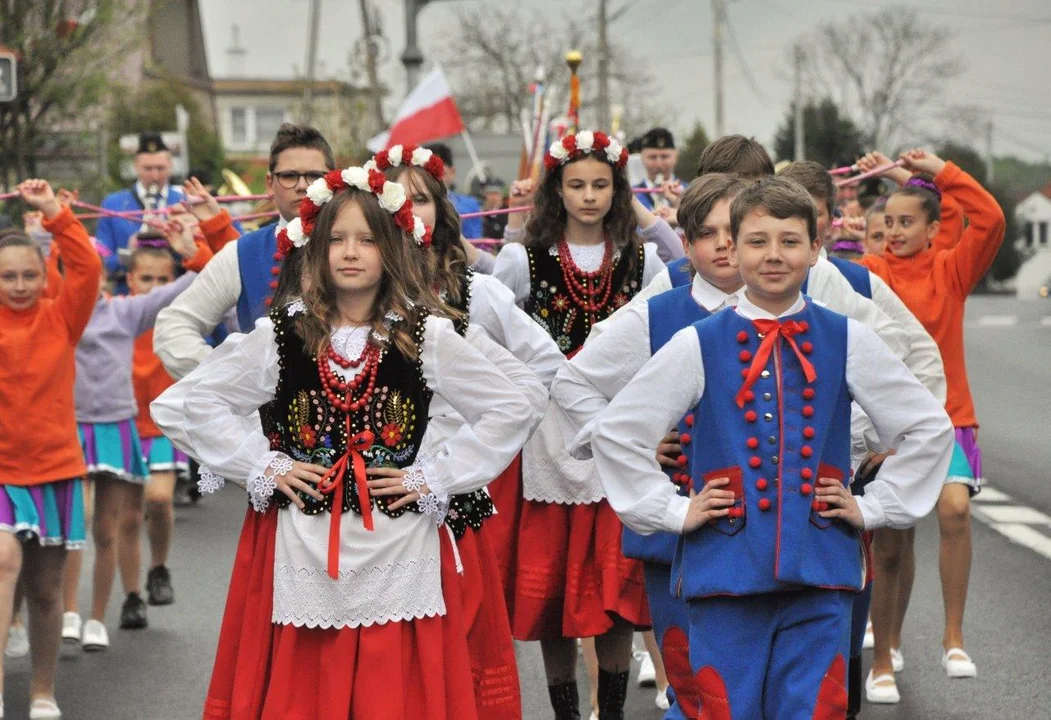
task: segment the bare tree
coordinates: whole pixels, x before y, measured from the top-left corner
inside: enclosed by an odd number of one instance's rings
[[[0,44],[15,51],[19,57],[18,97],[11,103],[0,104],[0,183],[6,187],[10,182],[36,173],[36,155],[46,143],[54,144],[60,136],[68,138],[105,119],[100,107],[110,85],[118,76],[128,53],[145,37],[143,26],[148,4],[131,0],[0,0]]]
[[[585,59],[580,69],[582,89],[582,119],[584,124],[591,125],[598,105],[598,57],[593,16],[567,12],[560,17],[554,17],[537,10],[528,11],[514,3],[488,2],[459,8],[456,13],[460,31],[441,59],[449,73],[464,120],[471,128],[493,132],[516,132],[520,126],[520,112],[530,104],[528,90],[538,67],[544,68],[548,81],[556,89],[558,108],[568,104],[568,72],[563,56],[569,49],[580,49]],[[629,129],[644,128],[660,119],[652,104],[640,102],[645,91],[647,72],[624,47],[611,40],[609,74],[612,100],[626,108],[621,125]]]
[[[862,130],[866,141],[872,148],[886,148],[900,139],[906,131],[914,131],[921,116],[941,100],[946,82],[959,75],[964,69],[963,60],[952,52],[953,34],[941,27],[922,20],[917,13],[906,8],[893,8],[866,15],[826,23],[800,40],[805,56],[804,71],[816,93],[839,99],[840,105]]]

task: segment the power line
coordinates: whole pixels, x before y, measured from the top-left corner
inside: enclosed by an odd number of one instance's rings
[[[1051,16],[1018,15],[1007,13],[984,13],[969,11],[962,11],[956,8],[941,7],[926,5],[921,6],[903,3],[893,6],[884,6],[888,8],[894,7],[906,9],[921,14],[927,14],[949,16],[956,18],[969,18],[985,20],[1004,20],[1024,22],[1030,24],[1051,24]],[[833,2],[839,5],[848,4],[860,6],[875,10],[884,8],[878,6],[874,7],[871,0],[824,0],[828,2]]]

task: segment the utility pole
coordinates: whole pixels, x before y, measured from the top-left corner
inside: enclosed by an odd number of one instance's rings
[[[714,66],[715,116],[715,134],[718,138],[724,135],[723,77],[723,25],[725,21],[725,8],[722,0],[710,0],[713,14],[713,44]]]
[[[411,92],[418,83],[420,69],[424,59],[418,44],[417,15],[430,0],[404,0],[405,10],[406,42],[405,49],[401,57],[402,62],[406,69],[407,79],[407,93]]]
[[[609,76],[608,18],[608,0],[599,0],[598,21],[598,102],[596,127],[605,129],[609,127],[610,119]]]
[[[319,39],[319,31],[321,7],[321,0],[311,0],[309,16],[309,33],[307,50],[306,73],[303,103],[302,122],[306,124],[312,123],[313,107],[313,88],[315,77],[317,50]]]
[[[994,125],[991,117],[987,122],[986,127],[986,146],[985,150],[987,170],[987,184],[992,184],[995,180],[995,162],[993,152],[993,129]]]
[[[796,45],[794,50],[795,64],[794,121],[794,161],[805,160],[804,98],[802,92],[802,72],[804,55],[802,45]]]
[[[377,133],[387,127],[383,115],[381,91],[378,78],[377,67],[377,48],[374,38],[374,31],[369,10],[369,0],[359,0],[364,33],[366,70]]]

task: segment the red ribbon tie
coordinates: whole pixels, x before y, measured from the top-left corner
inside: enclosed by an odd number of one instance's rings
[[[317,486],[320,493],[333,496],[329,533],[327,574],[334,579],[339,579],[339,565],[340,529],[342,510],[342,489],[347,468],[351,465],[356,486],[364,528],[370,531],[374,530],[371,505],[371,498],[368,490],[365,460],[361,453],[374,443],[374,434],[368,429],[349,438],[346,452],[327,472]]]
[[[814,382],[817,376],[816,371],[812,364],[801,352],[793,336],[805,332],[803,326],[795,320],[781,321],[770,319],[754,319],[753,324],[759,333],[764,335],[761,343],[755,354],[744,381],[735,398],[738,407],[743,408],[746,401],[745,397],[756,381],[767,364],[775,344],[779,338],[783,338],[790,346],[800,362],[808,382]]]

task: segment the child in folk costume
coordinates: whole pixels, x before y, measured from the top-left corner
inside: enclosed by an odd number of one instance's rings
[[[549,413],[523,452],[523,503],[520,511],[510,613],[516,640],[541,640],[551,701],[558,718],[580,717],[575,672],[577,651],[575,638],[595,636],[599,665],[599,709],[601,717],[622,717],[634,627],[650,625],[640,564],[624,559],[620,549],[621,526],[606,501],[592,464],[568,457],[554,413]],[[634,202],[624,169],[627,155],[617,141],[600,132],[584,131],[554,143],[545,158],[546,173],[538,189],[524,244],[506,244],[497,258],[495,275],[512,289],[518,302],[550,335],[569,358],[582,346],[590,327],[630,300],[663,266],[653,245],[641,243],[636,228],[662,223]]]
[[[459,592],[454,546],[438,525],[446,517],[449,496],[477,489],[509,462],[529,432],[530,404],[519,390],[432,309],[442,307],[425,284],[410,236],[424,244],[430,237],[401,188],[374,169],[349,168],[311,186],[299,217],[279,239],[283,250],[300,246],[303,299],[274,309],[249,336],[221,346],[208,360],[154,403],[154,417],[165,431],[214,472],[246,484],[255,509],[278,514],[268,582],[231,588],[229,601],[253,602],[251,595],[268,594],[273,598],[272,626],[240,632],[240,647],[219,647],[215,675],[237,666],[243,691],[224,707],[210,701],[206,717],[373,717],[474,718],[476,713],[459,603],[444,599]],[[441,397],[470,423],[432,455],[420,454],[432,394]],[[165,419],[185,412],[185,422],[168,427]],[[262,432],[249,416],[259,409]],[[261,655],[253,646],[262,644],[271,648]]]
[[[944,363],[948,392],[945,406],[956,430],[956,452],[937,506],[941,540],[941,579],[946,613],[942,664],[949,677],[975,677],[976,666],[963,648],[963,618],[970,571],[971,551],[969,497],[979,491],[982,477],[981,452],[977,445],[977,420],[964,362],[963,321],[966,298],[990,267],[1005,236],[1005,217],[996,200],[962,169],[920,149],[902,154],[905,170],[933,176],[933,182],[918,175],[890,196],[886,204],[887,242],[883,255],[866,255],[861,262],[886,282],[936,340]],[[876,597],[885,610],[873,616],[877,644],[872,673],[877,677],[883,676],[885,685],[893,688],[893,645],[882,641],[900,628],[910,586],[898,590],[897,598]],[[946,238],[939,221],[944,198],[952,196],[969,222],[955,246]],[[911,551],[911,543],[880,536],[876,537],[876,552],[898,558]],[[882,157],[867,156],[858,164],[865,169],[877,165]],[[888,616],[884,630],[877,620]]]
[[[549,335],[516,305],[513,293],[496,279],[470,270],[462,244],[459,219],[443,181],[444,169],[441,158],[426,148],[397,145],[377,154],[372,161],[389,179],[399,183],[413,202],[413,210],[428,227],[433,227],[431,250],[427,255],[428,272],[443,301],[462,314],[456,330],[464,335],[477,331],[507,349],[543,384],[543,406],[539,408],[538,420],[546,408],[546,388],[565,359]],[[490,517],[494,516],[494,502],[485,490],[452,498],[449,517],[466,570],[463,578],[465,615],[468,620],[468,645],[471,657],[479,717],[506,720],[521,716],[521,694],[500,570],[490,534]],[[457,431],[463,420],[437,398],[431,405],[431,416],[423,448],[427,448]],[[520,454],[502,474],[517,477],[520,470]],[[502,514],[521,503],[514,502],[495,509]],[[468,524],[465,519],[472,513],[476,516]],[[518,484],[509,482],[505,486],[515,488]]]
[[[602,481],[611,487],[610,500],[626,523],[639,533],[672,532],[682,535],[672,572],[674,592],[689,601],[690,662],[704,718],[842,717],[846,711],[845,673],[852,595],[861,588],[865,572],[858,531],[870,527],[911,525],[932,508],[938,488],[924,480],[949,466],[952,432],[938,403],[876,335],[854,321],[816,305],[799,291],[819,250],[814,205],[804,189],[787,180],[771,178],[744,189],[731,204],[732,260],[739,268],[746,287],[735,309],[714,314],[674,335],[603,411],[595,423],[592,445]],[[900,443],[864,496],[855,498],[845,485],[850,471],[850,405],[853,398],[866,411],[882,440]],[[659,440],[689,412],[695,417],[688,459],[692,498],[681,496],[653,458]]]
[[[62,578],[67,549],[82,549],[85,539],[82,479],[86,472],[77,432],[74,404],[75,347],[90,319],[103,267],[85,229],[68,208],[59,204],[50,186],[43,180],[26,180],[18,188],[24,201],[44,214],[44,226],[61,252],[66,272],[61,291],[54,298],[45,298],[46,273],[43,255],[36,243],[26,235],[9,232],[0,237],[0,476],[0,637],[6,643],[17,581],[21,572],[29,608],[32,673],[29,717],[42,720],[62,717],[54,696],[55,671],[61,642]],[[27,427],[26,412],[35,408],[35,427]]]
[[[63,637],[73,641],[80,640],[85,650],[105,650],[109,645],[108,633],[103,623],[119,558],[125,598],[119,619],[121,629],[137,629],[147,627],[146,605],[140,595],[141,585],[139,574],[144,485],[149,476],[136,426],[138,407],[134,392],[132,365],[135,339],[152,328],[158,313],[191,283],[213,254],[202,242],[197,244],[178,222],[172,221],[165,237],[168,244],[184,256],[183,266],[190,271],[174,282],[143,295],[111,297],[103,293],[97,298],[91,320],[77,346],[76,410],[88,475],[94,486],[93,539],[96,549],[91,617],[82,627],[79,613],[66,611],[63,621]],[[80,554],[74,554],[66,583],[78,582]]]

